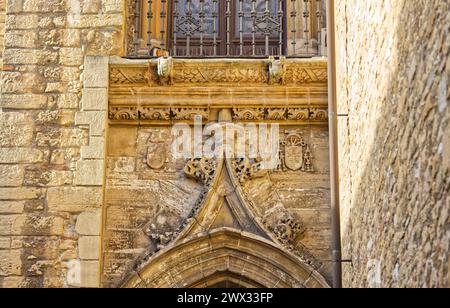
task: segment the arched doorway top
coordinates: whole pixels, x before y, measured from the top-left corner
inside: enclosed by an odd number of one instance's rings
[[[214,286],[224,282],[228,282],[245,287],[310,288],[327,288],[328,285],[323,277],[318,272],[291,253],[281,249],[275,244],[257,235],[225,227],[205,233],[200,233],[179,242],[155,255],[136,272],[123,286],[127,288],[202,287]]]

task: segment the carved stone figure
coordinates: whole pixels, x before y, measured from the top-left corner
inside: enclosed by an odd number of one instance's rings
[[[162,85],[172,85],[173,83],[173,59],[170,57],[166,58],[161,56],[158,60],[158,74],[161,86]]]
[[[285,82],[286,67],[285,62],[285,57],[281,57],[279,60],[275,60],[275,58],[270,56],[269,61],[269,84],[279,84],[283,85]]]

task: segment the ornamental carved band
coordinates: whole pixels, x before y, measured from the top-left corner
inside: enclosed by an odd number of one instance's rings
[[[184,107],[162,108],[147,106],[135,107],[137,106],[109,106],[109,118],[113,123],[128,122],[167,122],[168,124],[172,122],[193,122],[198,115],[203,121],[208,122],[211,110],[208,108],[188,108]],[[233,120],[237,122],[274,121],[300,121],[323,122],[328,121],[328,110],[324,108],[275,108],[250,108],[241,107],[237,108],[233,108]]]

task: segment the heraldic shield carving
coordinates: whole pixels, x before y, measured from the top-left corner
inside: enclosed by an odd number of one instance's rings
[[[305,141],[301,135],[294,133],[290,133],[286,138],[284,143],[285,151],[284,155],[285,157],[285,164],[287,168],[293,171],[299,171],[303,166],[304,156],[303,149],[306,145]]]

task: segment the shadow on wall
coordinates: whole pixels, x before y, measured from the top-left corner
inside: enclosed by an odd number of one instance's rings
[[[353,265],[344,265],[344,285],[350,287],[450,287],[449,267],[450,223],[450,48],[450,2],[438,0],[383,0],[379,1],[338,1],[338,58],[338,64],[340,113],[349,113],[348,119],[340,119],[340,151],[343,257],[353,260]]]

